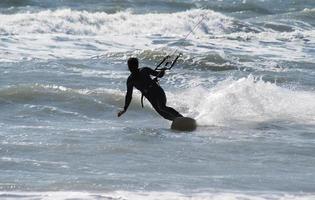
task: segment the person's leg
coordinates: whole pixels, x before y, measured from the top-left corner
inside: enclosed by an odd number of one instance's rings
[[[162,90],[162,94],[159,96],[161,97],[161,101],[159,101],[159,108],[164,112],[166,112],[173,116],[174,118],[179,117],[183,117],[183,115],[181,115],[178,111],[177,112],[174,108],[166,106],[167,100],[166,96],[163,90],[164,89],[160,89]]]
[[[154,108],[160,115],[166,119],[173,121],[176,117],[183,117],[179,112],[174,109],[170,107],[166,106],[166,96],[162,88],[159,88],[153,91],[155,92],[153,94],[152,92],[148,99]]]
[[[176,118],[177,117],[183,117],[183,115],[182,115],[177,111],[173,108],[171,107],[165,106],[160,109],[170,114]]]
[[[172,121],[177,117],[175,117],[170,113],[160,108],[159,104],[157,103],[152,104],[153,103],[151,103],[153,107],[162,117],[168,120]]]

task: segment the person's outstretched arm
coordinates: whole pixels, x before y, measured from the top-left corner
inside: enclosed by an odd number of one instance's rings
[[[125,102],[124,109],[122,111],[118,112],[117,116],[119,117],[126,112],[129,106],[132,99],[133,87],[133,86],[132,82],[130,78],[128,78],[127,83],[127,92],[125,98]]]

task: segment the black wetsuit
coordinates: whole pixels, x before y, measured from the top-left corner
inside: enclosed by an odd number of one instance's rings
[[[127,110],[132,98],[133,87],[137,88],[149,101],[153,107],[160,115],[166,119],[173,121],[176,117],[183,117],[181,114],[174,109],[166,106],[166,96],[163,89],[159,86],[157,82],[151,78],[151,75],[160,77],[164,76],[164,71],[160,73],[149,68],[145,67],[146,68],[140,68],[138,72],[134,73],[133,73],[128,77],[127,84],[127,92],[125,102],[124,110]]]

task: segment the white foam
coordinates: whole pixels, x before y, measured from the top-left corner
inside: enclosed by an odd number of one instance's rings
[[[192,10],[184,12],[159,14],[160,13],[137,14],[133,14],[129,12],[121,12],[113,14],[108,14],[104,12],[97,12],[93,13],[85,11],[77,11],[69,9],[62,9],[54,11],[48,10],[34,13],[19,13],[11,15],[0,15],[1,20],[0,29],[0,34],[13,35],[56,33],[61,33],[71,35],[101,35],[105,37],[109,35],[143,35],[160,34],[164,36],[182,35],[190,31],[197,21],[201,19],[201,15],[205,17],[204,26],[200,26],[195,33],[206,33],[204,31],[221,33],[225,30],[231,27],[232,19],[215,12],[207,10]]]
[[[68,163],[64,162],[59,162],[47,161],[39,160],[29,159],[21,158],[5,157],[0,157],[0,160],[4,162],[19,163],[31,163],[35,165],[39,165],[43,164],[48,165],[65,165]]]
[[[49,10],[30,13],[0,14],[0,52],[1,61],[13,61],[37,59],[78,58],[87,58],[102,54],[109,55],[113,52],[122,52],[165,47],[165,45],[152,43],[154,38],[160,40],[164,37],[171,37],[177,40],[185,36],[203,16],[205,19],[201,25],[195,30],[190,39],[204,37],[209,34],[220,34],[231,27],[233,19],[209,10],[192,10],[184,12],[172,13],[159,13],[133,14],[127,11],[112,14],[108,14],[104,12],[97,12],[77,11],[69,9],[61,9],[53,11]]]
[[[181,107],[181,110],[186,112],[185,114],[196,117],[198,124],[207,126],[211,125],[228,126],[233,124],[257,122],[276,121],[280,121],[300,123],[315,123],[315,93],[310,91],[296,91],[280,87],[275,84],[268,82],[250,76],[236,80],[226,80],[221,82],[214,87],[209,89],[200,86],[182,91],[170,96],[170,103]],[[186,100],[180,103],[181,98]]]
[[[238,200],[242,199],[251,200],[271,200],[269,199],[278,200],[310,200],[315,198],[315,194],[297,194],[275,193],[256,193],[227,192],[199,193],[185,194],[174,192],[139,192],[121,191],[98,193],[94,192],[83,192],[67,191],[65,192],[0,192],[0,197],[3,197],[8,200],[19,198],[25,200],[31,199],[52,200],[79,199],[91,200],[98,199],[136,200],[202,200]]]
[[[238,20],[210,10],[195,9],[182,12],[168,13],[154,13],[136,14],[126,11],[110,14],[103,12],[95,12],[79,11],[68,9],[59,9],[54,11],[50,10],[35,12],[8,14],[0,14],[0,58],[2,62],[39,59],[77,58],[81,59],[104,55],[109,56],[119,53],[121,59],[125,60],[124,56],[126,52],[134,52],[138,50],[168,50],[178,45],[180,46],[180,50],[189,54],[193,53],[202,58],[212,52],[223,52],[223,49],[234,50],[239,55],[268,57],[268,59],[297,61],[299,60],[313,62],[315,57],[303,49],[305,46],[314,44],[315,33],[313,29],[306,30],[301,29],[286,33],[262,28],[258,31],[253,29],[254,25]],[[190,45],[185,45],[174,44],[185,37],[203,16],[203,21],[190,36],[187,41]]]

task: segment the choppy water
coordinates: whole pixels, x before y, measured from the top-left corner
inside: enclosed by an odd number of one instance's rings
[[[315,15],[315,0],[278,0],[166,1],[122,0],[118,1],[22,0],[1,0],[0,8],[0,199],[7,199],[258,199],[315,199]],[[125,83],[128,74],[126,62],[129,56],[138,56],[142,66],[154,67],[163,57],[176,49],[184,54],[178,65],[161,80],[161,85],[166,91],[169,104],[185,115],[197,118],[198,130],[189,134],[169,130],[170,123],[158,116],[146,100],[144,110],[140,104],[140,94],[136,92],[128,112],[121,118],[116,118],[116,112],[124,105]],[[203,21],[187,40],[182,40],[203,17]]]

